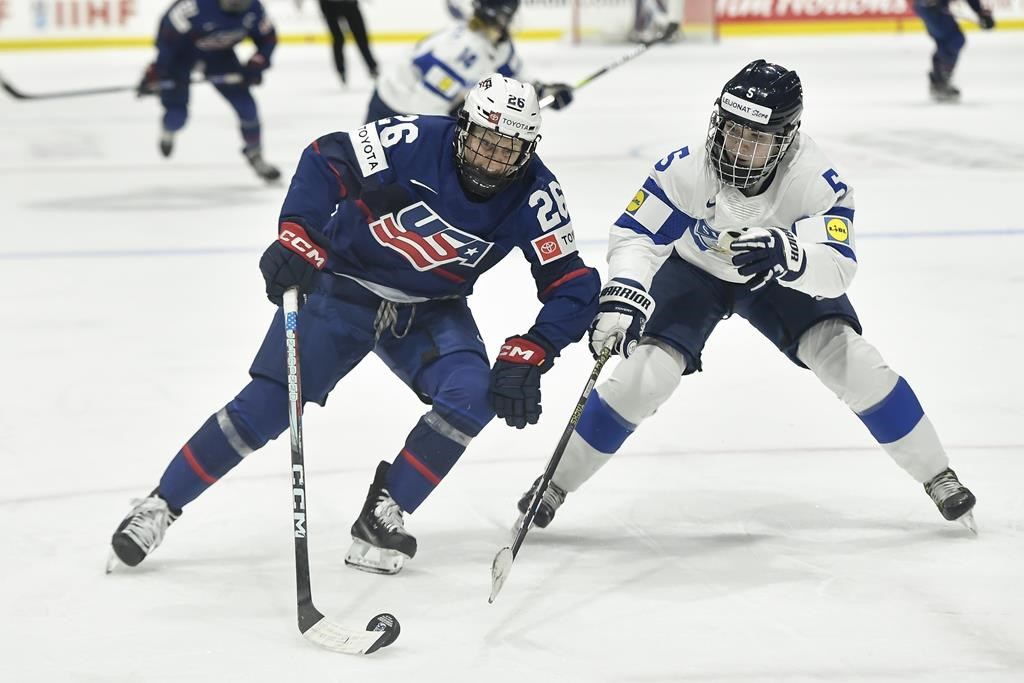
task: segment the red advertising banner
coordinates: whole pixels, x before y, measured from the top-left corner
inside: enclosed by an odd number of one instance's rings
[[[718,0],[717,7],[718,19],[720,23],[740,22],[817,21],[827,20],[906,19],[914,16],[911,0]]]

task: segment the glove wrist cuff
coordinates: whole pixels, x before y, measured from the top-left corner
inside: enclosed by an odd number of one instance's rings
[[[513,336],[506,339],[498,355],[497,360],[511,363],[537,366],[543,372],[550,368],[554,361],[554,350],[545,342],[536,336],[528,334]]]
[[[302,225],[291,221],[283,221],[280,225],[278,240],[285,248],[299,255],[317,270],[321,270],[325,267],[327,258],[327,250],[315,243]]]

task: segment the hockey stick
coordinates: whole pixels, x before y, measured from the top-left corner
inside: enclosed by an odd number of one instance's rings
[[[570,438],[581,417],[585,405],[604,366],[610,357],[612,349],[618,337],[611,337],[606,342],[591,372],[590,376],[565,429],[549,461],[529,507],[511,545],[503,548],[498,552],[492,563],[492,586],[488,602],[493,603],[508,577],[514,561],[537,514],[543,495],[549,486]]]
[[[16,88],[0,74],[0,87],[17,100],[37,100],[106,94],[133,91],[138,91],[138,85],[128,86],[116,86],[60,91],[38,94],[28,94]],[[241,84],[246,80],[241,73],[230,73],[232,74],[217,75],[189,80],[192,83],[199,83],[208,82],[215,85],[234,85]],[[172,80],[157,81],[157,90],[168,90],[177,86],[179,82]]]
[[[573,91],[580,89],[603,75],[623,65],[639,56],[655,45],[665,41],[674,36],[679,27],[679,22],[672,22],[664,29],[662,33],[653,39],[642,43],[612,62],[586,77],[572,86]],[[545,108],[554,102],[556,96],[548,95],[540,100],[539,104],[541,108]]]
[[[305,480],[302,429],[302,398],[300,373],[298,317],[298,289],[290,288],[284,293],[283,302],[289,404],[288,408],[291,446],[293,508],[298,618],[299,630],[307,640],[326,649],[347,654],[369,654],[394,642],[400,632],[400,625],[394,616],[386,613],[375,616],[364,631],[353,630],[325,617],[312,603],[307,532]]]

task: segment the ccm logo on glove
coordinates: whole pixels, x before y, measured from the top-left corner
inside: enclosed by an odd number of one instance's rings
[[[522,337],[510,337],[501,348],[497,359],[506,362],[542,366],[546,363],[547,353],[545,349],[538,344]]]
[[[318,270],[322,270],[326,263],[327,252],[312,240],[301,225],[291,222],[283,222],[281,228],[278,239],[286,248],[298,254]]]

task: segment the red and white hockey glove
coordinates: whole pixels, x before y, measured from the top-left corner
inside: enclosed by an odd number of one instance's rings
[[[298,287],[301,294],[307,294],[315,289],[321,271],[326,265],[328,254],[326,247],[320,245],[328,244],[327,238],[316,230],[304,227],[296,222],[286,220],[281,223],[278,238],[265,251],[260,260],[259,266],[265,280],[267,298],[274,303],[281,306],[283,292],[292,287]]]
[[[536,335],[526,334],[507,338],[491,371],[489,389],[489,399],[496,416],[505,420],[508,425],[520,429],[529,424],[537,424],[541,411],[540,375],[552,366],[555,352],[549,344]]]

